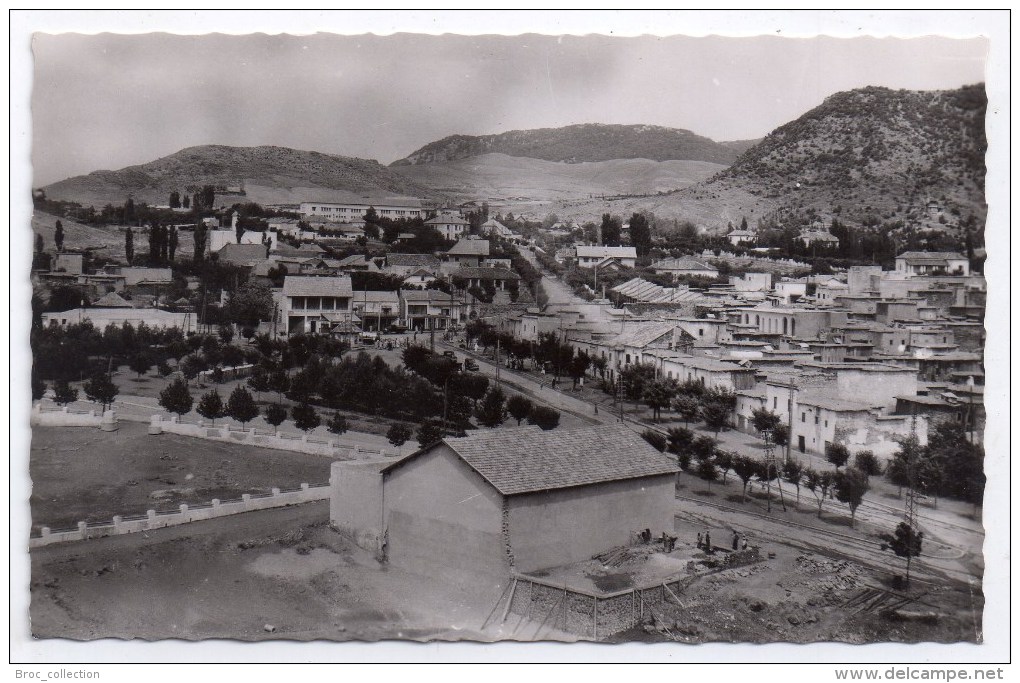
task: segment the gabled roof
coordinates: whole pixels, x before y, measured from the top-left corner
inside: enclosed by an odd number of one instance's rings
[[[450,224],[459,225],[468,225],[471,223],[460,216],[448,214],[441,214],[424,222],[427,225],[446,225]]]
[[[636,248],[631,246],[587,246],[581,245],[576,247],[576,256],[579,258],[608,258],[612,257],[625,258],[637,258]]]
[[[96,301],[92,303],[92,307],[101,308],[133,308],[132,304],[130,303],[115,292],[109,292]]]
[[[654,270],[684,270],[705,271],[718,272],[718,269],[704,262],[692,258],[681,257],[677,258],[670,258],[661,260],[651,265]]]
[[[266,246],[262,244],[241,244],[231,243],[223,246],[217,253],[219,262],[247,265],[262,261],[266,259]]]
[[[288,276],[284,279],[283,296],[319,296],[352,297],[352,288],[350,276],[334,277],[304,276]]]
[[[461,239],[448,250],[447,254],[455,256],[488,256],[490,252],[490,244],[488,240],[482,239]]]
[[[666,288],[640,278],[634,278],[617,286],[610,290],[626,297],[642,303],[673,303],[694,302],[706,299],[702,294],[685,287]]]
[[[496,280],[521,280],[520,276],[515,272],[509,269],[502,267],[466,267],[462,266],[451,273],[451,277],[467,279]]]
[[[579,429],[543,431],[535,428],[481,430],[465,437],[443,439],[444,443],[462,460],[504,496],[551,490],[645,477],[676,474],[677,470],[674,460],[655,449],[636,433],[621,425],[603,425]],[[390,472],[408,461],[432,450],[435,444],[410,455],[382,469],[383,474]]]
[[[440,265],[440,260],[432,254],[412,254],[390,253],[385,257],[387,265],[391,266],[431,268],[432,269],[438,269]]]
[[[966,257],[956,252],[936,252],[914,251],[907,251],[897,256],[896,259],[911,259],[958,260],[966,260]]]

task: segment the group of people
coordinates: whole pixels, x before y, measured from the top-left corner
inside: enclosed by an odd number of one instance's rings
[[[699,532],[697,536],[697,548],[706,550],[704,551],[710,554],[715,551],[712,544],[710,532],[707,531],[703,534]],[[733,551],[743,550],[747,550],[748,546],[748,542],[745,535],[742,539],[736,531],[733,531],[731,545]]]

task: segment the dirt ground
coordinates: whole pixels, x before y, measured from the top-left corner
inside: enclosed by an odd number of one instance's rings
[[[33,486],[30,502],[34,530],[44,525],[53,529],[73,527],[81,520],[96,522],[110,520],[113,515],[145,514],[148,509],[165,510],[174,509],[181,503],[207,503],[214,498],[225,500],[240,498],[243,493],[268,493],[271,488],[296,488],[302,483],[321,484],[329,481],[331,460],[320,456],[203,440],[165,433],[158,436],[149,436],[143,423],[121,422],[119,430],[111,433],[92,428],[34,428],[31,447],[30,470]]]
[[[31,614],[33,635],[40,638],[94,639],[99,638],[183,639],[232,638],[244,640],[288,639],[377,640],[386,638],[498,640],[499,629],[479,629],[500,596],[500,589],[414,575],[382,565],[327,526],[327,501],[216,519],[149,532],[39,548],[32,551]]]

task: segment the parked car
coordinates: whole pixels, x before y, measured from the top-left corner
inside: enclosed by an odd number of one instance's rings
[[[444,356],[451,359],[456,360],[456,356],[454,352],[448,350],[443,352],[443,356]]]
[[[478,371],[479,368],[477,363],[471,358],[466,358],[464,361],[464,369],[467,371]]]

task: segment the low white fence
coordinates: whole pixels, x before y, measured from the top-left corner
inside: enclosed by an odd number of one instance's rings
[[[160,415],[152,415],[150,422],[149,434],[170,433],[205,439],[258,446],[266,448],[326,456],[335,459],[357,459],[377,457],[399,457],[399,452],[378,447],[368,447],[358,444],[346,444],[339,441],[319,438],[305,434],[291,434],[258,430],[253,428],[243,429],[228,425],[195,424],[181,422],[176,415],[165,419]]]
[[[30,418],[30,425],[35,426],[78,427],[100,427],[104,418],[94,410],[86,411],[73,411],[66,406],[54,411],[43,411],[41,404],[35,403]]]
[[[303,482],[299,489],[289,491],[273,488],[269,494],[244,494],[240,500],[222,501],[214,498],[210,503],[194,505],[181,504],[177,510],[167,511],[148,510],[144,516],[114,516],[110,523],[90,524],[81,520],[74,529],[62,529],[54,530],[48,527],[42,527],[40,535],[29,537],[29,547],[33,548],[61,542],[78,541],[108,536],[135,533],[246,512],[287,506],[328,499],[330,495],[330,484],[312,486]]]

